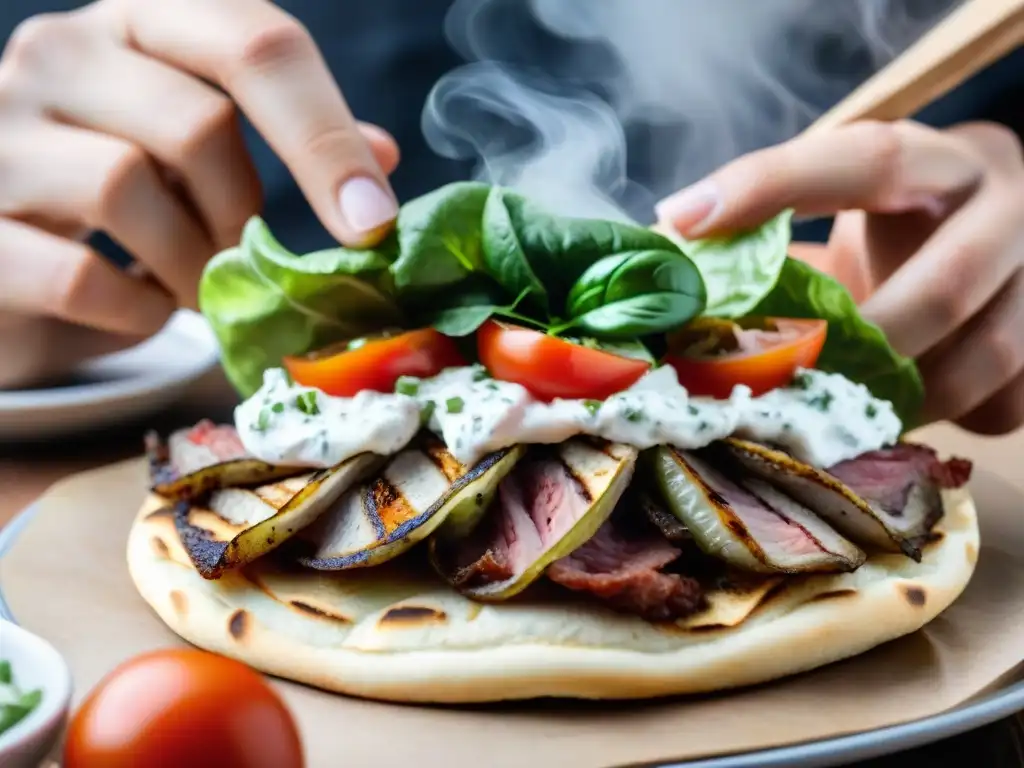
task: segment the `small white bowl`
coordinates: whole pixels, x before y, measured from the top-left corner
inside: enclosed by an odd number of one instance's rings
[[[88,432],[145,417],[173,404],[185,396],[194,382],[218,366],[219,348],[213,332],[200,314],[186,310],[178,310],[159,333],[134,347],[92,359],[80,365],[76,373],[87,383],[16,391],[0,391],[0,442],[48,439]]]
[[[61,738],[68,715],[72,694],[72,680],[70,671],[64,659],[54,647],[41,638],[8,621],[0,619],[0,658],[11,663],[14,682],[22,692],[41,688],[42,698],[38,706],[17,724],[0,734],[0,766],[7,768],[37,768],[42,761],[51,756]]]

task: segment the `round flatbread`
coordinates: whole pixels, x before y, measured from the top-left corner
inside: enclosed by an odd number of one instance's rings
[[[214,580],[203,579],[193,567],[177,536],[170,502],[151,494],[131,528],[127,549],[129,572],[140,594],[174,632],[199,647],[240,660],[264,672],[344,694],[403,702],[469,703],[553,696],[601,699],[643,698],[714,691],[769,681],[853,656],[922,627],[952,603],[970,581],[980,548],[976,511],[967,489],[943,491],[944,513],[919,563],[901,554],[876,554],[854,573],[766,579],[743,593],[711,595],[709,611],[675,624],[655,624],[617,613],[585,599],[535,597],[482,606],[459,595],[411,557],[377,567],[332,574],[305,570],[269,556]]]

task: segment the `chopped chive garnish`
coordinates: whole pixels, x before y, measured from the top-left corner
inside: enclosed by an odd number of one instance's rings
[[[478,368],[473,371],[472,381],[477,382],[492,378],[486,369],[481,368]]]
[[[432,400],[427,400],[420,409],[421,423],[425,424],[428,423],[436,408],[436,403]]]
[[[419,378],[408,376],[401,376],[396,380],[395,389],[396,393],[412,397],[418,394],[420,382]]]
[[[875,418],[877,415],[877,408],[873,403],[869,403],[866,407],[866,416],[869,418]]]
[[[284,402],[276,402],[270,409],[275,413],[282,413],[284,410]]]
[[[319,414],[319,408],[316,393],[312,391],[308,391],[300,394],[296,397],[296,407],[305,414],[310,416]]]
[[[446,409],[449,414],[457,414],[461,413],[464,407],[464,400],[460,397],[453,397],[446,400]]]
[[[256,427],[258,431],[265,431],[269,426],[271,417],[269,409],[264,408],[259,411]]]
[[[587,409],[591,416],[595,415],[600,408],[603,403],[599,400],[589,399],[583,401],[583,406]]]
[[[642,421],[644,417],[643,413],[638,410],[630,408],[624,412],[624,416],[626,420],[635,423]]]

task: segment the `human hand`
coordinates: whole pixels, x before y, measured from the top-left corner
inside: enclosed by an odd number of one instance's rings
[[[209,256],[238,242],[242,226],[261,206],[261,190],[239,128],[236,104],[287,165],[325,228],[341,243],[352,246],[373,245],[385,235],[398,210],[386,177],[398,163],[398,147],[385,131],[355,121],[309,33],[296,21],[268,0],[178,0],[170,4],[136,0],[100,0],[73,12],[32,17],[14,32],[0,59],[0,333],[0,388],[20,385],[52,373],[83,357],[134,343],[160,328],[176,306],[195,307],[199,276]],[[93,231],[104,231],[137,259],[134,271],[121,272],[82,243]]]
[[[690,239],[753,226],[790,207],[799,215],[838,215],[825,253],[814,254],[812,247],[794,247],[792,255],[834,266],[826,270],[847,284],[862,303],[863,314],[882,328],[897,351],[916,359],[926,385],[925,421],[949,420],[982,435],[1007,433],[1024,423],[1024,156],[1019,139],[1003,126],[974,122],[939,131],[911,122],[888,124],[865,122],[805,136],[739,158],[693,186],[662,201],[658,207],[659,226],[671,226]]]

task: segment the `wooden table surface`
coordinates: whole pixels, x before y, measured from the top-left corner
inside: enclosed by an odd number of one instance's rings
[[[37,498],[53,483],[75,473],[141,455],[144,431],[154,427],[162,432],[206,418],[231,422],[232,408],[237,399],[219,370],[198,382],[182,403],[142,423],[134,422],[98,432],[67,437],[34,444],[0,444],[0,527]]]
[[[235,397],[220,373],[216,372],[199,383],[187,399],[176,407],[144,423],[127,424],[115,429],[32,445],[0,445],[0,528],[56,482],[67,475],[140,455],[144,431],[152,427],[163,432],[206,418],[229,422]],[[977,764],[992,768],[1024,768],[1024,719],[1023,715],[911,752],[862,763],[858,768],[901,768],[938,762],[953,765]],[[1024,474],[1021,470],[1024,453],[1024,431],[998,438],[978,438],[947,427],[929,429],[928,441],[943,451],[954,450],[973,459],[988,470],[999,474],[1024,490]]]

